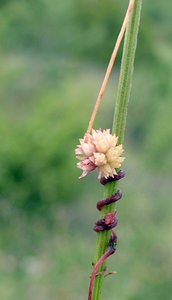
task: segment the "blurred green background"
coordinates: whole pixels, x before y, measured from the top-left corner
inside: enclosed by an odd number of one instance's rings
[[[74,150],[79,138],[83,136],[108,63],[128,2],[113,0],[100,1],[96,0],[67,0],[63,1],[47,0],[0,0],[0,81],[1,85],[0,134],[0,299],[5,300],[82,300],[87,299],[88,282],[95,250],[96,235],[92,230],[93,225],[98,216],[95,206],[103,194],[103,189],[98,182],[95,172],[79,182],[78,177],[81,173],[75,166]],[[172,241],[171,237],[172,220],[171,216],[172,204],[171,198],[172,140],[172,127],[171,123],[172,107],[172,55],[171,1],[148,1],[144,0],[131,97],[125,137],[125,161],[124,166],[127,176],[119,185],[123,190],[123,198],[117,205],[119,224],[117,230],[119,240],[116,254],[108,262],[108,271],[117,271],[118,275],[105,278],[102,299],[113,300],[172,299]],[[115,68],[112,74],[94,128],[111,128],[121,54],[120,50]]]

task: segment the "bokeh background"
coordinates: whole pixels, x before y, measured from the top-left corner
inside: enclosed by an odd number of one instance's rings
[[[95,252],[96,235],[92,230],[93,225],[98,216],[95,206],[103,194],[103,189],[98,182],[95,173],[82,180],[78,180],[80,172],[75,166],[74,150],[79,138],[83,136],[109,60],[128,2],[127,0],[64,0],[0,0],[0,94],[1,98],[0,113],[0,299],[5,300],[82,300],[86,299],[91,265]],[[127,176],[119,185],[123,190],[123,198],[117,205],[119,222],[117,230],[119,239],[117,252],[108,262],[109,271],[117,271],[118,275],[107,277],[104,284],[102,299],[113,300],[172,299],[172,220],[171,216],[172,206],[171,182],[172,156],[172,84],[172,12],[172,4],[170,0],[162,1],[158,0],[154,1],[144,0],[131,97],[130,101],[124,147],[126,160],[124,166]],[[121,49],[95,124],[95,128],[111,128],[121,56]]]

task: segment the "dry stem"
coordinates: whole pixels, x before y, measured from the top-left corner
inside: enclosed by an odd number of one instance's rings
[[[104,93],[109,77],[117,55],[121,42],[125,32],[126,27],[128,23],[129,19],[135,0],[130,0],[128,7],[123,23],[119,34],[117,40],[112,54],[106,71],[105,76],[100,89],[95,105],[90,119],[87,131],[85,137],[85,141],[87,141],[87,134],[90,134],[91,131],[93,126],[94,120],[96,116],[98,109]]]

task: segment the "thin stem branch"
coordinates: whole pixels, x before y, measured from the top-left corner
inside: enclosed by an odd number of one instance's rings
[[[111,248],[108,248],[106,252],[102,255],[94,267],[94,269],[91,276],[89,289],[88,300],[92,300],[92,295],[93,291],[94,281],[97,275],[98,270],[99,268],[109,256],[113,254],[113,252]]]
[[[122,39],[124,35],[125,30],[128,23],[129,19],[135,0],[130,0],[128,7],[123,23],[119,34],[117,40],[112,54],[106,71],[105,76],[100,89],[95,105],[89,122],[88,128],[86,133],[88,134],[90,133],[93,126],[94,120],[96,116],[99,106],[106,88],[107,83],[115,61]]]

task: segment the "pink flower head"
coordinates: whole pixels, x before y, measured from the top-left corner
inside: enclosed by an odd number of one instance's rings
[[[115,134],[113,136],[110,132],[110,128],[102,131],[101,129],[97,130],[92,129],[92,134],[86,134],[84,139],[80,139],[80,143],[75,150],[76,157],[81,161],[77,163],[77,167],[81,169],[83,172],[79,178],[83,178],[90,172],[97,168],[98,168],[98,176],[99,180],[103,175],[106,178],[110,176],[113,177],[117,174],[116,169],[119,168],[124,160],[124,157],[121,157],[123,150],[122,144],[117,146],[118,138]]]

